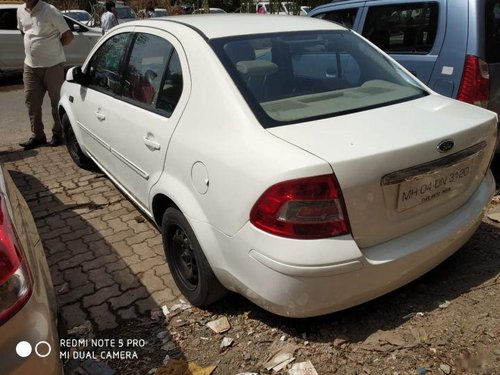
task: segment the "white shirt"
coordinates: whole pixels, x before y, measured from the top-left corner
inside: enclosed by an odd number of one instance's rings
[[[113,27],[118,25],[118,22],[115,16],[112,12],[108,11],[102,14],[101,21],[102,32],[103,34],[110,30]]]
[[[17,11],[17,26],[24,34],[25,59],[24,63],[29,66],[34,68],[41,67],[50,67],[66,61],[62,43],[61,44],[60,38],[63,33],[70,30],[64,18],[58,10],[53,6],[40,0],[31,11],[24,6],[20,6]]]

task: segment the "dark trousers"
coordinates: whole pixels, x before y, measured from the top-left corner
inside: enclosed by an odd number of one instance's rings
[[[33,135],[36,139],[45,138],[44,127],[42,120],[42,106],[45,93],[48,92],[51,103],[52,111],[52,115],[54,122],[52,129],[53,136],[60,137],[62,134],[62,129],[58,113],[58,104],[60,97],[60,90],[64,80],[64,68],[63,63],[51,67],[35,68],[30,67],[25,64],[23,76],[25,97],[25,101],[28,111]]]

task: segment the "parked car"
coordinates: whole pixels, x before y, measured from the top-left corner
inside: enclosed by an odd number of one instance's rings
[[[15,4],[0,4],[0,43],[2,51],[0,54],[0,72],[7,71],[22,71],[25,57],[23,38],[20,31],[17,28],[17,8],[23,5]],[[72,66],[82,64],[89,52],[102,35],[101,29],[88,27],[77,21],[65,15],[63,15],[70,29],[75,36],[72,43],[64,47],[64,51],[66,56],[66,66]]]
[[[94,21],[91,14],[84,10],[74,9],[70,10],[65,10],[61,11],[63,14],[87,26],[92,27],[94,26]]]
[[[296,317],[320,315],[353,306],[390,291],[424,274],[459,249],[473,235],[494,192],[494,182],[489,167],[495,145],[497,117],[493,112],[441,96],[426,87],[390,57],[345,27],[307,17],[244,15],[215,15],[208,17],[182,16],[133,22],[115,27],[97,43],[82,67],[71,68],[62,87],[59,108],[69,153],[77,164],[86,168],[95,163],[161,228],[166,258],[178,287],[193,305],[204,306],[222,298],[226,289],[236,291],[266,309],[282,315]]]
[[[5,169],[0,164],[0,357],[0,374],[10,375],[34,373],[41,374],[63,374],[62,365],[59,356],[59,345],[57,325],[56,302],[48,266],[36,226],[26,203]]]
[[[500,110],[500,0],[393,0],[389,1],[367,0],[350,0],[328,4],[312,9],[309,16],[337,22],[358,32],[390,55],[431,88],[440,94],[490,109],[499,114]]]
[[[115,13],[118,19],[118,23],[120,24],[126,22],[132,21],[138,18],[135,12],[131,7],[124,5],[116,4],[115,11]]]
[[[209,13],[211,14],[222,13],[226,13],[223,9],[217,8],[211,8],[213,7],[209,8]],[[192,14],[203,14],[205,13],[205,9],[204,8],[200,8],[193,11]]]
[[[169,15],[167,9],[163,8],[155,8],[154,13],[155,13],[155,17],[164,17]]]

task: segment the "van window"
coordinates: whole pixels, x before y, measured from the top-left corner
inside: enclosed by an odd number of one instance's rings
[[[401,53],[424,54],[429,53],[433,46],[437,30],[439,6],[434,2],[425,2],[423,3],[409,3],[379,6],[373,6],[369,8],[362,34],[379,47],[389,53]]]
[[[486,54],[485,58],[488,63],[496,63],[500,62],[500,0],[490,0],[486,2],[485,24],[486,46]]]
[[[354,24],[359,8],[350,8],[346,9],[343,9],[331,11],[326,13],[322,13],[315,16],[315,17],[337,23],[347,28],[352,28]]]

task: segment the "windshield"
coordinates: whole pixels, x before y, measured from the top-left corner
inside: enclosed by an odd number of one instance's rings
[[[69,17],[81,22],[85,22],[89,20],[90,20],[91,17],[90,14],[83,12],[70,12],[72,11],[64,13]]]
[[[130,18],[136,18],[135,12],[130,8],[128,7],[118,7],[120,8],[115,8],[117,16],[121,19]]]
[[[263,126],[268,127],[345,114],[414,99],[428,94],[412,77],[397,66],[387,57],[376,50],[354,33],[347,31],[315,31],[313,32],[299,32],[214,39],[211,44],[248,103]]]
[[[165,10],[160,10],[156,9],[154,13],[155,13],[155,17],[163,17],[168,15],[167,11]]]

